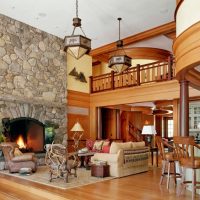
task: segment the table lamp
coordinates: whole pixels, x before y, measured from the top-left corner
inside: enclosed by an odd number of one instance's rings
[[[73,136],[74,144],[73,146],[75,151],[78,151],[79,143],[80,140],[83,134],[83,132],[84,130],[79,122],[76,122],[72,128],[71,131],[74,132]]]
[[[155,147],[155,136],[157,133],[154,126],[152,125],[144,125],[142,131],[142,135],[152,136],[152,140],[151,141],[151,137],[147,137],[147,141],[150,145],[151,142],[151,147]]]

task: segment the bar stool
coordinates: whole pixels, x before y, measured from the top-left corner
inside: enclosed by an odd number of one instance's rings
[[[183,172],[181,182],[181,191],[180,189],[179,196],[182,192],[183,188],[184,188],[188,185],[186,184],[191,184],[192,186],[192,200],[194,200],[196,191],[196,189],[200,189],[200,185],[196,185],[199,184],[200,184],[200,182],[197,182],[196,179],[196,170],[200,169],[200,157],[195,157],[194,150],[195,148],[200,149],[200,147],[196,144],[193,136],[183,137],[179,136],[175,136],[174,138],[175,152],[179,160],[180,164],[183,169]],[[192,171],[192,181],[185,180],[185,169],[191,169]]]
[[[162,172],[160,180],[160,184],[162,184],[164,176],[165,177],[167,178],[167,189],[169,189],[169,184],[171,176],[172,177],[174,178],[175,186],[177,183],[177,178],[181,178],[181,174],[176,172],[176,162],[178,162],[178,159],[175,157],[173,152],[165,152],[165,147],[172,149],[173,149],[173,146],[172,146],[163,140],[160,136],[156,136],[156,143],[158,147],[162,161]]]

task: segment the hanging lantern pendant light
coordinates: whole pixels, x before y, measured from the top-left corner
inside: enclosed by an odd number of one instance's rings
[[[120,38],[120,22],[122,19],[123,18],[118,18],[119,24],[119,40],[116,42],[117,50],[121,49],[124,53],[123,55],[116,55],[112,56],[109,60],[108,67],[114,70],[115,72],[120,73],[124,71],[130,67],[131,65],[131,58],[126,55],[124,50],[123,47],[123,42]]]
[[[74,28],[71,36],[66,36],[64,40],[64,51],[65,51],[77,59],[81,58],[84,55],[89,53],[91,49],[91,39],[87,38],[81,26],[81,20],[78,16],[78,0],[76,0],[76,18],[73,18],[73,24]],[[79,35],[74,35],[75,30],[78,26],[79,27],[84,35],[85,36]]]

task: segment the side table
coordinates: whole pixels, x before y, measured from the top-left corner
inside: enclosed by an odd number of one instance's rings
[[[109,175],[109,165],[100,165],[92,164],[91,167],[91,176],[100,177],[104,178],[102,177],[108,177]]]
[[[95,155],[94,154],[94,152],[88,152],[86,153],[78,153],[78,157],[80,158],[81,164],[80,162],[80,167],[87,167],[90,161],[91,156]]]

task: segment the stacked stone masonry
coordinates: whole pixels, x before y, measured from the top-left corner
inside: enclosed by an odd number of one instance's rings
[[[56,134],[56,139],[60,141],[66,132],[66,95],[67,97],[66,90],[67,79],[66,70],[66,56],[63,50],[63,40],[57,37],[10,18],[0,14],[0,120],[5,117],[15,118],[18,117],[32,117],[44,123],[46,120],[54,122],[59,124],[58,136]]]

